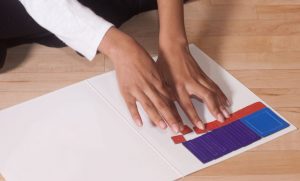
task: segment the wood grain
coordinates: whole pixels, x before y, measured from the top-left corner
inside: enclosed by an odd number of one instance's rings
[[[300,0],[193,0],[185,5],[185,16],[188,39],[197,45],[255,93],[285,117],[300,128]],[[107,71],[113,70],[113,65],[107,57],[99,54],[94,61],[88,62],[68,48],[55,49],[37,45],[25,45],[9,50],[8,61],[0,75],[0,108],[2,109],[33,98],[82,80]],[[272,180],[277,181],[282,180],[291,181],[300,180],[300,135],[299,130],[291,133],[224,162],[188,176],[182,180],[193,181],[199,180],[208,181],[233,181]],[[157,51],[158,24],[156,11],[151,11],[135,17],[121,27],[122,30],[133,36],[154,56]]]

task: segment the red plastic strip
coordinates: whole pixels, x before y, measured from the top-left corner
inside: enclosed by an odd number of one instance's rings
[[[224,125],[225,124],[218,121],[215,120],[215,121],[205,124],[205,129],[206,131],[210,131],[214,129],[216,129]]]
[[[201,134],[206,132],[207,131],[197,128],[199,127],[194,126],[193,129],[196,134]]]
[[[213,130],[226,125],[230,123],[240,119],[253,113],[262,109],[266,107],[263,103],[259,102],[256,102],[237,111],[232,114],[231,114],[230,118],[226,119],[225,122],[222,123],[216,120],[209,123],[205,124],[205,130],[202,130],[196,127],[193,128],[196,134],[201,134],[206,132],[209,131]]]
[[[172,139],[175,144],[179,144],[185,142],[186,140],[183,135],[175,135],[177,136],[173,136]]]
[[[257,102],[255,103],[250,105],[244,108],[239,110],[233,114],[233,118],[234,116],[236,120],[249,115],[253,113],[266,107],[263,103],[259,102]]]
[[[188,134],[189,133],[193,132],[193,130],[189,127],[186,125],[184,125],[184,129],[181,131],[180,132],[184,135]]]

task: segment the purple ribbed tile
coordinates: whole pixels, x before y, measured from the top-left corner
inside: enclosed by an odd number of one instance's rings
[[[214,157],[205,149],[204,145],[200,146],[200,145],[195,146],[192,142],[193,141],[187,141],[182,144],[195,156],[203,163],[206,163],[214,159]]]
[[[215,158],[218,158],[230,152],[230,150],[229,150],[224,146],[213,136],[212,132],[211,132],[202,136],[202,140],[205,144],[208,151],[212,153]]]
[[[227,148],[228,152],[230,152],[238,149],[242,146],[235,137],[234,137],[223,129],[221,128],[220,128],[211,132],[212,136],[221,144],[225,147]]]
[[[261,138],[257,135],[245,125],[240,121],[236,121],[232,123],[222,128],[220,128],[232,135],[233,138],[234,136],[239,143],[241,148],[242,147],[246,146],[260,139]]]
[[[260,139],[260,137],[243,123],[239,120],[234,122],[220,128],[214,130],[184,143],[183,144],[186,148],[198,158],[201,162],[206,163],[212,160],[216,159],[233,151],[248,145]]]

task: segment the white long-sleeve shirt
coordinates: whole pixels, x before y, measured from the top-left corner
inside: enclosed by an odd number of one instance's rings
[[[88,8],[79,3],[77,0],[19,0],[23,5],[27,11],[38,24],[54,34],[65,43],[69,46],[83,55],[88,59],[91,60],[95,57],[98,47],[105,34],[112,25],[111,23],[98,16]]]

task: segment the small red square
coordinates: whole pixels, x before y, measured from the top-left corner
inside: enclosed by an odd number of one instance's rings
[[[175,144],[178,144],[186,141],[183,135],[176,135],[178,136],[173,136],[172,139]]]
[[[218,128],[222,126],[222,123],[216,120],[211,122],[210,122],[206,124],[206,130],[210,131]]]
[[[184,129],[181,131],[180,132],[184,135],[188,134],[189,133],[193,132],[193,130],[189,127],[186,125],[184,125]]]
[[[206,130],[199,129],[198,127],[194,126],[193,128],[195,133],[197,134],[201,134],[206,132]]]

